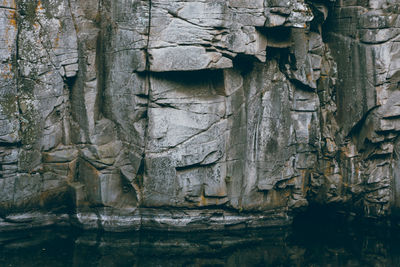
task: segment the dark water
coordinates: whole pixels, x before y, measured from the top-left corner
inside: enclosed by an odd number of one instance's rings
[[[359,225],[355,222],[351,226],[340,223],[333,219],[317,219],[304,216],[302,220],[297,221],[294,227],[289,228],[219,233],[203,233],[171,234],[151,232],[112,234],[108,233],[84,232],[71,228],[56,228],[0,234],[0,266],[400,266],[400,235],[397,231],[373,226]]]

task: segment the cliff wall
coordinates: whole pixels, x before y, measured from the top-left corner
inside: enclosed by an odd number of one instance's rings
[[[395,0],[308,1],[298,0],[199,0],[195,1],[163,0],[3,0],[0,4],[0,228],[6,230],[58,223],[71,223],[84,228],[117,231],[153,228],[178,230],[242,228],[289,224],[294,213],[314,204],[328,205],[357,216],[394,219],[400,207],[400,164],[398,155],[400,122],[400,4]]]

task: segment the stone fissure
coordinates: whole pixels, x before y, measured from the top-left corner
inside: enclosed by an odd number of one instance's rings
[[[15,99],[16,97],[17,110],[18,114],[17,117],[19,121],[19,135],[21,135],[20,131],[21,131],[22,127],[22,123],[21,119],[22,115],[22,112],[20,104],[20,93],[19,91],[20,85],[19,81],[21,76],[20,72],[20,68],[18,67],[19,55],[19,48],[20,50],[19,43],[19,39],[20,25],[21,15],[20,15],[18,10],[16,10],[17,17],[16,21],[17,25],[17,31],[15,39],[15,49],[16,49],[14,57],[14,74],[17,78],[15,79],[16,83],[16,94]]]

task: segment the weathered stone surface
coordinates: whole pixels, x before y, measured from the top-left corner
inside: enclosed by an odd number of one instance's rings
[[[228,0],[171,1],[155,0],[102,0],[3,1],[0,7],[0,230],[28,228],[28,221],[37,226],[69,221],[83,228],[124,231],[155,228],[169,230],[215,229],[257,227],[290,223],[292,214],[310,204],[334,205],[339,209],[367,217],[384,217],[398,214],[400,199],[398,147],[398,134],[400,130],[400,30],[399,4],[392,0],[378,1]],[[52,212],[42,221],[37,214]],[[69,218],[54,215],[70,213]]]

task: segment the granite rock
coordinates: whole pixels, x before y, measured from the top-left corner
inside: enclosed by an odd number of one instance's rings
[[[5,0],[0,8],[0,231],[61,223],[71,223],[86,229],[117,231],[147,229],[182,230],[246,228],[289,224],[294,214],[313,204],[326,205],[361,217],[398,218],[400,208],[400,165],[399,161],[400,103],[400,5],[394,0],[371,1],[237,0],[164,1],[160,0],[34,0]]]

